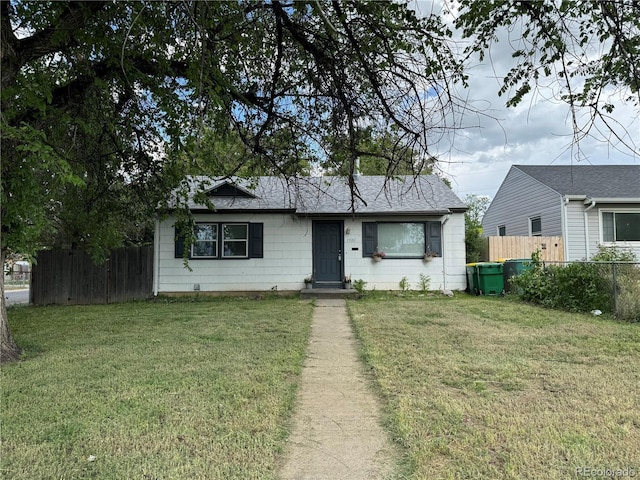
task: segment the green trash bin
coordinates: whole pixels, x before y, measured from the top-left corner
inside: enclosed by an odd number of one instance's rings
[[[503,264],[495,262],[484,262],[476,265],[476,274],[478,286],[478,294],[487,296],[490,295],[500,295],[504,293]]]
[[[512,288],[509,281],[513,277],[519,275],[533,267],[532,259],[509,259],[504,262],[503,274],[503,278],[505,291],[511,291]]]

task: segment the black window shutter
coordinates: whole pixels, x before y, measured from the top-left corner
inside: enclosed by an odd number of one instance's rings
[[[363,257],[372,256],[376,249],[377,243],[377,224],[374,222],[362,222],[363,232]]]
[[[183,258],[185,245],[185,240],[186,240],[185,236],[176,225],[175,230],[174,238],[175,244],[175,249],[174,258]]]
[[[427,249],[432,252],[442,256],[441,226],[441,222],[427,222],[428,238],[428,245]]]
[[[249,258],[263,258],[263,223],[249,223]]]

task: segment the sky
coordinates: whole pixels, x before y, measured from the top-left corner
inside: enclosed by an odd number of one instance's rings
[[[489,57],[484,63],[476,62],[468,72],[470,76],[468,89],[458,92],[471,101],[471,106],[484,111],[486,115],[471,115],[464,120],[467,127],[457,132],[453,146],[447,146],[439,157],[441,173],[451,180],[453,190],[462,199],[471,194],[493,197],[512,165],[584,165],[629,164],[640,165],[640,157],[634,157],[627,151],[622,152],[604,137],[583,139],[577,147],[572,147],[572,130],[568,107],[563,103],[553,99],[552,89],[542,89],[539,94],[527,96],[520,106],[507,109],[505,105],[507,98],[498,96],[499,81],[512,63],[512,48],[504,40],[492,46]],[[640,129],[639,112],[619,102],[614,111],[614,116],[618,122],[626,126],[627,135],[631,137],[636,145],[640,145]],[[416,9],[425,14],[433,8],[431,2],[415,1]]]

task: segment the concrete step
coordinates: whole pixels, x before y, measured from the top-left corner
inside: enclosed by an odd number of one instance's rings
[[[300,298],[305,299],[332,299],[353,298],[357,297],[358,293],[356,290],[352,289],[324,288],[315,288],[309,289],[305,288],[300,291]]]

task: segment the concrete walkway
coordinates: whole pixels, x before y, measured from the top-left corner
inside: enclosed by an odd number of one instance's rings
[[[281,478],[285,480],[302,479],[369,480],[387,478],[391,473],[394,455],[385,433],[380,426],[380,411],[377,399],[370,390],[357,354],[357,346],[346,311],[345,300],[317,300],[313,318],[310,343],[302,375],[293,430],[288,442]]]

